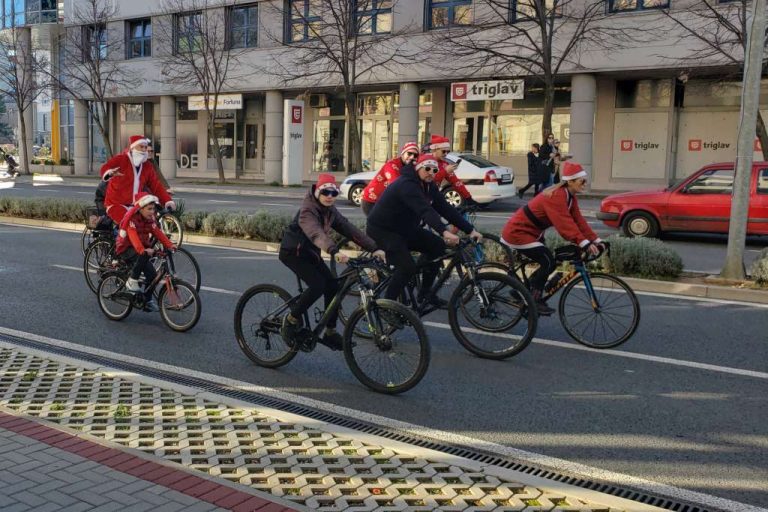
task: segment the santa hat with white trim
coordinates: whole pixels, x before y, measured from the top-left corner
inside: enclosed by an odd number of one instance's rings
[[[432,135],[430,141],[430,149],[433,150],[439,149],[443,149],[447,151],[451,148],[450,140],[446,137],[438,135]]]
[[[156,203],[160,202],[157,196],[144,192],[140,192],[136,197],[134,205],[140,208],[142,208],[150,204]]]
[[[571,161],[567,161],[563,163],[561,171],[561,180],[566,181],[574,180],[580,178],[587,178],[588,176],[587,172],[583,168],[580,164]]]
[[[431,153],[427,153],[420,156],[417,162],[416,166],[416,170],[419,170],[424,167],[430,167],[436,169],[438,168],[438,163],[436,158]]]
[[[415,142],[410,141],[403,144],[400,150],[400,154],[401,156],[408,152],[412,152],[418,154],[420,153],[420,151],[417,143]]]
[[[134,135],[129,137],[129,149],[134,149],[136,146],[144,144],[150,144],[150,140],[142,135]]]

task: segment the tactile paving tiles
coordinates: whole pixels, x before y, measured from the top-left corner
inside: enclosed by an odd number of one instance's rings
[[[212,475],[222,477],[321,511],[528,511],[616,512],[604,506],[593,506],[579,499],[508,481],[470,469],[415,457],[343,436],[284,422],[260,413],[255,409],[229,407],[200,397],[27,354],[20,350],[0,347],[0,405],[31,416],[35,416],[125,446],[137,449]]]

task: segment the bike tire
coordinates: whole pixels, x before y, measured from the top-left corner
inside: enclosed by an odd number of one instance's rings
[[[481,358],[499,360],[511,357],[519,353],[529,345],[536,333],[538,322],[538,316],[531,293],[520,281],[500,272],[479,272],[473,280],[470,276],[466,276],[449,300],[449,324],[455,337],[465,349]],[[489,293],[482,284],[495,282],[490,291],[491,304],[506,304],[513,313],[511,320],[504,324],[492,327],[467,314],[469,305],[475,304],[476,295],[475,286],[482,287],[487,297]],[[496,342],[501,348],[488,349],[480,345],[481,335],[491,338],[514,341],[514,343]],[[462,327],[459,315],[460,310],[471,326]],[[508,333],[521,322],[525,322],[512,334]],[[492,309],[491,313],[498,316],[497,309]],[[490,332],[491,336],[483,335]]]
[[[98,300],[101,311],[108,319],[115,321],[121,321],[129,316],[133,308],[132,301],[127,299],[123,301],[112,300],[108,297],[120,291],[125,285],[125,276],[117,272],[109,272],[100,280],[97,291]],[[107,304],[107,300],[112,303],[124,306],[123,311],[111,311]]]
[[[161,215],[158,222],[164,234],[179,248],[182,246],[184,235],[183,227],[179,219],[171,213],[166,213]]]
[[[246,325],[243,324],[245,312],[250,301],[256,302],[257,295],[270,295],[277,299],[274,305],[266,306],[265,316],[289,302],[291,298],[290,293],[278,286],[270,284],[260,284],[252,287],[245,291],[237,303],[234,316],[234,327],[238,346],[249,359],[260,366],[271,368],[277,368],[290,362],[297,355],[297,347],[292,347],[283,341],[280,331],[283,316],[279,316],[273,319],[261,318],[256,322],[250,322]],[[254,351],[249,342],[249,337],[255,337],[258,330],[265,330],[257,335],[260,336],[266,335],[267,350],[271,350],[271,337],[285,348],[282,354],[272,358],[266,357]]]
[[[201,272],[200,267],[195,257],[185,248],[179,248],[173,256],[174,264],[179,278],[194,287],[195,291],[199,293],[201,285]],[[184,263],[179,263],[186,259],[189,262],[191,269],[187,271],[179,271],[179,268],[184,269]]]
[[[191,284],[179,279],[172,278],[171,283],[177,296],[182,297],[183,304],[176,306],[165,300],[170,292],[167,284],[163,282],[160,284],[161,289],[158,296],[158,302],[160,310],[160,314],[163,321],[168,327],[177,332],[186,332],[193,328],[197,323],[201,315],[201,304],[199,296],[197,292]],[[187,321],[183,323],[176,322],[170,315],[171,310],[185,310],[191,307],[194,307],[191,318]],[[174,301],[177,299],[168,299]]]
[[[81,238],[81,242],[82,254],[85,255],[87,249],[93,241],[92,232],[91,228],[86,226],[83,231]]]
[[[89,246],[84,256],[83,270],[86,282],[89,288],[93,293],[97,293],[99,282],[103,273],[106,269],[113,256],[114,244],[105,240],[98,240]]]
[[[423,378],[429,367],[431,349],[426,331],[420,319],[410,310],[398,302],[379,298],[369,308],[369,313],[372,317],[377,330],[379,325],[388,332],[386,336],[390,343],[394,334],[407,326],[412,328],[418,340],[414,343],[418,352],[418,358],[413,368],[401,382],[383,381],[373,376],[361,366],[360,362],[369,360],[374,356],[357,358],[366,348],[373,349],[373,354],[381,353],[388,364],[394,365],[395,356],[404,352],[394,353],[394,346],[385,351],[377,344],[373,332],[361,337],[355,335],[358,322],[364,322],[371,328],[366,312],[362,306],[351,313],[344,332],[344,354],[347,364],[354,375],[362,384],[377,392],[391,395],[403,393],[417,385]],[[401,323],[402,327],[398,329],[393,323]],[[404,342],[396,342],[398,347],[404,346]]]
[[[611,326],[610,330],[616,334],[615,338],[601,343],[585,337],[583,332],[577,332],[575,319],[571,320],[567,311],[579,309],[578,302],[585,303],[591,308],[589,295],[586,293],[586,300],[582,298],[577,302],[573,300],[569,302],[569,296],[576,293],[576,286],[584,281],[583,276],[579,276],[568,283],[562,292],[559,303],[559,314],[562,325],[571,338],[581,344],[591,348],[600,349],[609,349],[620,345],[629,340],[639,326],[640,316],[640,309],[639,302],[635,294],[626,282],[615,276],[598,272],[589,274],[590,281],[593,287],[605,289],[605,287],[595,286],[595,282],[606,281],[618,286],[611,291],[622,290],[626,292],[627,302],[623,315],[631,315],[631,319],[623,332],[616,333]],[[613,301],[600,300],[603,311],[596,313],[602,315],[609,305],[614,304],[619,300],[614,297]],[[588,308],[581,306],[580,309],[588,313],[581,313],[584,317],[590,312]],[[597,335],[596,319],[593,334]],[[606,295],[598,295],[598,299]],[[620,306],[612,306],[613,310]],[[572,313],[574,317],[580,313]],[[606,333],[604,325],[602,333]]]

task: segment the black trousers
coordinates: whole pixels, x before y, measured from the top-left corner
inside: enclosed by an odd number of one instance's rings
[[[375,205],[375,203],[371,203],[364,200],[361,200],[361,208],[365,216],[367,217]]]
[[[301,253],[297,255],[295,251],[287,251],[281,250],[279,254],[279,260],[290,269],[307,285],[298,300],[291,307],[291,315],[295,318],[300,318],[322,295],[325,299],[325,307],[328,307],[338,291],[339,283],[333,276],[327,265],[318,257]],[[338,313],[338,309],[328,320],[327,328],[336,328]]]
[[[544,186],[543,184],[529,179],[529,183],[518,191],[520,195],[523,195],[529,188],[533,186],[534,188],[534,196],[538,195],[538,194],[542,189],[543,191]]]
[[[368,235],[375,240],[379,248],[385,251],[388,263],[394,266],[395,270],[385,295],[386,299],[398,300],[407,284],[416,272],[417,264],[413,259],[411,251],[421,252],[419,263],[440,257],[446,252],[446,245],[442,238],[429,231],[422,229],[416,229],[409,232],[399,233],[381,229],[369,224],[367,228]],[[423,271],[422,287],[420,291],[420,298],[430,289],[440,268],[439,262]]]
[[[129,247],[125,252],[119,256],[129,265],[133,265],[130,275],[131,278],[138,280],[143,272],[146,282],[145,295],[147,299],[151,298],[152,290],[149,286],[156,277],[157,273],[150,260],[151,256],[145,252],[139,255],[133,247]]]
[[[557,265],[554,255],[547,247],[543,245],[527,249],[516,249],[517,251],[533,261],[539,264],[539,268],[534,272],[530,278],[530,282],[532,290],[542,292],[545,286],[547,277],[555,270]]]

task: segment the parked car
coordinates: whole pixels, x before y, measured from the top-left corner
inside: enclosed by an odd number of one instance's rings
[[[709,164],[675,186],[660,190],[630,192],[612,195],[603,200],[597,217],[610,227],[621,227],[625,235],[632,237],[657,237],[663,232],[691,232],[728,233],[734,175],[734,163]],[[750,200],[747,230],[749,235],[768,235],[768,162],[754,162],[750,182]]]
[[[451,152],[444,158],[454,164],[460,157],[462,159],[455,173],[466,186],[475,201],[482,204],[488,204],[494,201],[515,196],[516,190],[513,171],[507,167],[499,166],[481,157],[469,154]],[[341,195],[356,205],[360,205],[362,192],[365,187],[376,175],[377,171],[351,174],[340,184]],[[446,198],[453,206],[460,206],[463,198],[446,182],[441,185],[441,189]]]

